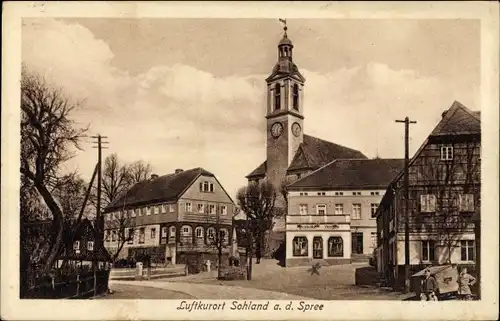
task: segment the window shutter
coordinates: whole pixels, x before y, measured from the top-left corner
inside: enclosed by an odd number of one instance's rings
[[[423,194],[419,196],[421,197],[420,198],[421,212],[428,212],[428,201],[427,195]]]
[[[200,182],[199,185],[200,191],[203,191],[203,182]]]

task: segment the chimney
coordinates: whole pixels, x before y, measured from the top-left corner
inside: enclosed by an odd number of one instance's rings
[[[151,174],[151,180],[156,179],[159,177],[157,174]]]
[[[442,118],[444,118],[448,111],[449,110],[445,110],[442,114]]]
[[[183,169],[176,169],[175,172],[175,174],[179,174],[179,173],[183,172]]]

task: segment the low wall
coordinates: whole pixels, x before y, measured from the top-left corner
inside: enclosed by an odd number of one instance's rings
[[[143,269],[141,277],[136,275],[136,269],[126,268],[115,268],[111,270],[110,276],[110,280],[135,280],[163,278],[183,276],[187,275],[186,266],[182,264],[183,265],[175,265],[159,268],[152,268],[149,270],[146,268]]]

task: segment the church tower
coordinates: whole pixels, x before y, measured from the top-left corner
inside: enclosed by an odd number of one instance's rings
[[[267,111],[266,115],[267,123],[267,170],[266,175],[268,180],[278,188],[286,175],[286,171],[303,139],[303,92],[305,79],[300,73],[297,67],[293,61],[293,45],[287,34],[287,28],[285,23],[283,37],[278,45],[278,54],[277,61],[270,76],[266,79],[267,85]]]

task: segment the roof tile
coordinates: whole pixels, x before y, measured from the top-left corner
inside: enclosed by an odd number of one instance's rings
[[[215,177],[213,174],[201,168],[193,168],[195,169],[186,170],[176,174],[170,174],[151,179],[138,183],[133,186],[121,197],[112,202],[105,210],[105,212],[109,212],[121,207],[126,206],[145,204],[149,203],[176,200],[181,196],[182,192],[192,184],[199,175]]]
[[[333,189],[340,188],[352,189],[357,188],[385,188],[404,166],[404,159],[346,159],[333,161],[290,185],[289,189],[312,188],[325,189],[329,188]]]

